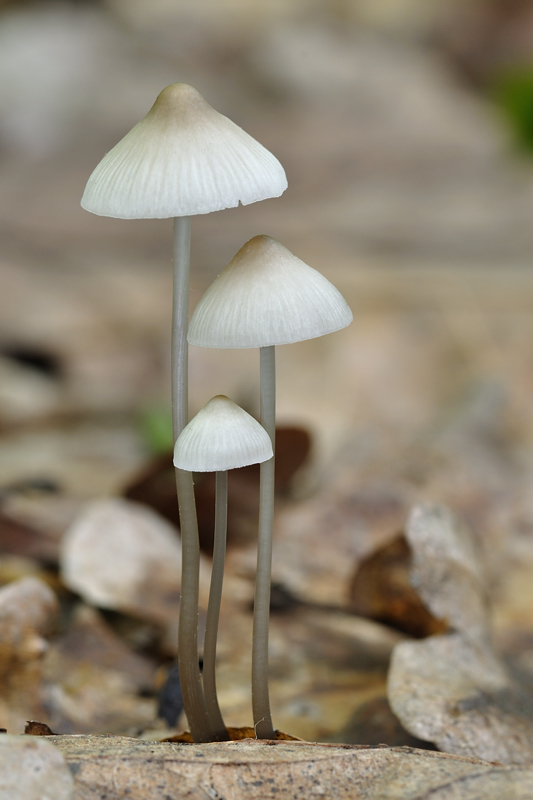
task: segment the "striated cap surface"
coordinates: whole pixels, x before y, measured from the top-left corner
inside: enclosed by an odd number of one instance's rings
[[[247,242],[203,295],[194,312],[190,323],[188,341],[193,345],[212,348],[251,348],[292,343],[321,336],[345,328],[354,319],[351,310],[338,290],[321,274],[296,257],[285,247],[271,237],[260,235]]]
[[[198,91],[186,84],[178,83],[167,87],[159,95],[150,111],[101,161],[90,176],[81,203],[83,208],[98,215],[122,218],[162,218],[202,214],[281,195],[287,186],[285,173],[279,161],[265,148],[233,122],[213,109]]]
[[[197,472],[223,471],[263,462],[273,457],[272,443],[265,429],[251,416],[227,397],[219,394],[213,398],[188,424],[177,439],[174,452],[174,465],[180,469]]]

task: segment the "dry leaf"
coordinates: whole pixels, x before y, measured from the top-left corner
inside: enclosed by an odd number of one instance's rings
[[[119,611],[162,624],[171,623],[176,619],[181,579],[181,548],[178,533],[167,521],[146,506],[123,499],[109,498],[88,503],[64,536],[61,554],[61,570],[64,583],[94,605]],[[209,586],[208,566],[204,561],[201,571],[201,596],[206,600]]]
[[[533,769],[495,765],[434,752],[403,748],[316,744],[301,742],[246,740],[200,745],[155,744],[121,737],[66,736],[50,739],[62,752],[75,778],[75,800],[100,800],[105,795],[108,800],[186,800],[264,800],[268,797],[291,798],[306,800],[315,796],[329,800],[382,800],[386,798],[406,800],[479,800],[499,800],[511,796],[519,800],[530,800],[533,781]]]
[[[411,583],[427,607],[437,619],[446,620],[451,630],[462,632],[470,638],[486,638],[489,634],[489,622],[487,593],[479,560],[468,530],[443,506],[419,505],[414,508],[409,518],[406,529],[406,537],[412,552],[410,575]]]
[[[490,639],[489,620],[483,577],[468,531],[444,508],[425,505],[414,509],[409,520],[406,535],[413,552],[411,579],[428,608],[435,614],[449,621],[451,633],[432,637],[420,642],[401,642],[394,648],[388,680],[388,695],[392,709],[409,732],[421,739],[434,742],[440,749],[456,754],[509,764],[533,764],[533,696],[513,680],[493,649]]]
[[[441,750],[459,755],[475,757],[507,764],[533,764],[533,696],[512,680],[489,646],[468,640],[460,634],[451,634],[440,637],[432,637],[420,642],[405,642],[396,647],[392,659],[388,685],[389,699],[394,712],[408,731],[422,739],[434,742]]]

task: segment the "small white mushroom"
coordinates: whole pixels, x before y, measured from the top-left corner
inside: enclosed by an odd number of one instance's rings
[[[211,399],[183,430],[176,443],[174,453],[174,464],[179,469],[199,472],[216,471],[215,529],[211,585],[208,605],[204,647],[203,688],[209,721],[219,740],[228,737],[217,699],[215,673],[217,632],[220,612],[227,531],[227,470],[263,462],[274,457],[270,437],[262,426],[252,417],[227,397],[220,395]]]
[[[194,472],[224,471],[262,462],[273,457],[271,441],[263,427],[249,414],[224,395],[218,395],[211,399],[207,405],[192,419],[182,432],[176,443],[174,453],[174,465],[178,468]]]
[[[194,312],[189,329],[189,342],[194,345],[217,348],[260,348],[261,423],[269,435],[274,449],[275,437],[275,345],[291,343],[321,336],[345,328],[353,319],[351,310],[338,290],[321,274],[304,263],[271,237],[260,235],[247,242],[203,295]],[[268,635],[274,506],[274,458],[261,463],[260,492],[260,506],[252,662],[252,703],[257,738],[274,738],[274,729],[272,723],[268,690]]]

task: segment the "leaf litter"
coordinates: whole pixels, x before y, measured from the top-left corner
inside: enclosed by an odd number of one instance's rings
[[[531,273],[510,267],[509,253],[530,257],[529,178],[511,174],[489,120],[462,118],[465,99],[423,54],[399,50],[384,63],[382,43],[329,35],[318,37],[301,25],[297,32],[323,62],[340,64],[341,87],[329,70],[324,92],[335,97],[332,120],[302,94],[295,108],[284,104],[280,127],[273,96],[266,115],[255,104],[256,121],[291,158],[293,191],[299,192],[299,207],[289,214],[285,204],[221,215],[220,221],[199,220],[197,293],[218,272],[221,248],[231,251],[244,226],[283,231],[302,250],[337,271],[357,313],[356,327],[333,342],[281,354],[280,413],[317,433],[314,497],[287,498],[279,509],[275,578],[297,602],[272,619],[272,681],[276,718],[307,739],[351,736],[387,741],[385,680],[390,653],[395,648],[393,668],[402,653],[430,653],[418,666],[421,679],[413,684],[413,727],[424,718],[429,693],[442,712],[430,734],[440,747],[479,746],[485,728],[489,745],[521,716],[528,721],[526,699],[492,641],[480,573],[493,601],[502,585],[508,596],[496,612],[495,642],[501,644],[505,626],[526,675],[531,651],[530,594],[513,589],[519,561],[523,587],[531,583],[531,531],[533,527],[528,456],[533,430],[531,414]],[[4,163],[2,194],[6,247],[1,276],[2,340],[50,353],[61,367],[60,376],[31,374],[27,365],[2,356],[0,480],[3,485],[36,474],[60,484],[61,497],[6,499],[0,529],[3,551],[27,559],[25,571],[43,578],[61,601],[55,629],[29,640],[40,645],[21,671],[29,682],[7,681],[3,725],[20,732],[33,714],[64,734],[109,731],[143,736],[169,734],[157,729],[154,672],[170,667],[176,635],[168,624],[165,636],[129,602],[120,609],[92,609],[61,585],[57,572],[59,540],[87,500],[117,495],[134,480],[147,456],[133,419],[142,404],[166,396],[166,340],[168,324],[168,252],[161,244],[160,223],[133,226],[125,238],[122,223],[84,218],[71,200],[100,143],[56,161],[44,161],[17,180],[16,168]],[[530,797],[531,770],[412,750],[340,747],[340,764],[350,782],[349,797]],[[416,587],[427,616],[416,632],[405,624],[415,613],[409,604],[384,618],[382,609],[357,607],[378,621],[361,620],[350,585],[355,570],[403,529],[409,505],[423,496],[447,503],[468,520],[481,551],[478,572],[466,550],[452,559],[453,537],[437,555],[434,572],[426,568],[432,542],[410,542],[411,552],[422,554]],[[234,528],[240,546],[228,553],[228,587],[220,650],[221,697],[226,713],[241,725],[248,712],[250,605],[254,558],[248,485],[243,485]],[[132,791],[156,798],[164,792],[147,744],[138,741],[117,782],[112,771],[115,738],[93,748],[95,737],[60,737],[76,781],[77,796],[132,797]],[[249,397],[250,363],[204,352],[193,359],[195,404],[231,369],[231,395]],[[295,75],[291,33],[284,48],[278,41],[246,77],[258,73],[295,97],[310,74]],[[206,782],[201,797],[239,797],[220,755],[215,756],[217,782]],[[345,80],[356,72],[356,81],[371,80],[374,113],[365,102],[346,109]],[[502,255],[502,269],[478,269],[471,254]],[[415,116],[404,114],[412,79],[419,94]],[[346,729],[359,710],[369,711],[355,733]],[[2,581],[12,581],[15,568],[2,557]],[[472,203],[480,210],[473,221],[456,212]],[[142,71],[159,80],[159,68],[143,60]],[[402,585],[411,589],[404,546]],[[338,165],[356,165],[345,171],[339,196]],[[474,399],[462,410],[455,401],[471,394]],[[345,70],[345,55],[364,68]],[[452,255],[457,272],[438,260]],[[433,653],[449,669],[441,676]],[[219,88],[227,94],[227,80],[221,71]],[[265,783],[247,789],[264,796]],[[243,100],[236,80],[232,101]],[[338,750],[321,745],[329,760]],[[302,782],[304,797],[317,787]],[[48,202],[53,178],[56,202]],[[410,643],[406,635],[431,637]],[[198,48],[207,46],[198,27]],[[88,762],[80,767],[85,742]]]

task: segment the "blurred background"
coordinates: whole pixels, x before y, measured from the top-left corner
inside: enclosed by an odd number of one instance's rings
[[[286,168],[290,187],[284,197],[193,219],[191,306],[247,239],[259,233],[271,235],[337,285],[354,310],[353,326],[326,338],[279,349],[279,420],[286,434],[274,571],[280,609],[301,616],[274,618],[272,640],[276,724],[304,737],[366,742],[370,736],[346,728],[362,703],[382,698],[392,633],[360,627],[347,615],[352,582],[362,560],[402,530],[410,504],[424,498],[450,504],[473,528],[491,592],[501,642],[533,683],[533,627],[530,622],[533,564],[533,316],[533,6],[526,0],[111,0],[28,3],[0,1],[0,495],[2,513],[0,583],[37,575],[61,598],[63,617],[29,675],[35,693],[3,689],[2,710],[15,729],[31,712],[66,732],[144,730],[155,717],[153,673],[173,657],[168,632],[146,632],[155,619],[119,599],[100,599],[60,571],[61,540],[91,500],[128,495],[174,518],[149,481],[168,473],[171,221],[125,221],[91,216],[78,206],[86,181],[99,160],[148,110],[162,87],[184,81],[273,152]],[[249,722],[246,681],[253,560],[253,515],[240,503],[228,567],[240,629],[223,624],[221,651],[222,701],[234,724]],[[191,414],[220,392],[257,414],[257,354],[191,350]],[[94,654],[74,657],[74,626],[89,626],[99,643],[112,640],[124,658],[139,658],[137,684],[101,683],[116,668]],[[345,616],[306,618],[313,603]],[[171,626],[170,616],[156,612],[157,626]],[[1,661],[8,676],[15,655]],[[68,668],[78,677],[64,685]],[[101,665],[97,677],[87,663]]]

